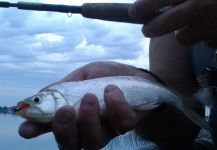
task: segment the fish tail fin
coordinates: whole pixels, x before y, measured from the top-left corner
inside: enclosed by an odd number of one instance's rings
[[[185,115],[187,117],[193,122],[201,128],[206,130],[210,132],[211,134],[212,130],[212,129],[210,125],[205,119],[203,116],[198,114],[195,110],[201,111],[202,106],[200,102],[196,100],[195,101],[195,97],[191,97],[191,98],[183,96],[183,95],[176,91],[172,91],[182,100],[182,106],[180,107],[178,107]],[[203,113],[202,111],[201,113]]]

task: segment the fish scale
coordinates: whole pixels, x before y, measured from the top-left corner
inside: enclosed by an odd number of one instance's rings
[[[182,107],[182,102],[178,96],[177,96],[164,86],[140,77],[128,76],[117,76],[113,77],[108,77],[92,79],[88,80],[67,82],[59,83],[53,85],[43,90],[39,93],[19,103],[17,107],[24,104],[25,108],[17,112],[17,114],[25,118],[31,119],[40,122],[50,122],[55,113],[57,109],[65,105],[74,106],[76,111],[78,112],[80,105],[81,100],[83,96],[87,93],[92,93],[96,95],[98,99],[100,107],[101,113],[103,113],[105,108],[104,97],[104,91],[105,87],[112,84],[120,88],[124,95],[126,100],[131,108],[138,110],[148,110],[153,109],[157,107],[163,103],[170,103],[178,107]],[[33,102],[37,98],[38,101],[40,98],[40,102]],[[29,108],[26,108],[26,105],[29,105]],[[43,114],[39,113],[43,112]]]
[[[158,107],[164,103],[172,104],[178,108],[190,119],[197,125],[210,131],[212,130],[205,120],[202,118],[192,110],[191,110],[185,101],[190,99],[185,98],[179,94],[169,89],[162,85],[140,77],[130,76],[116,76],[112,77],[106,77],[86,80],[80,81],[76,81],[57,83],[50,86],[38,93],[18,103],[16,109],[16,114],[26,119],[46,124],[51,122],[54,116],[56,111],[61,107],[67,105],[73,106],[76,112],[77,117],[78,116],[81,100],[86,93],[92,93],[96,95],[99,101],[100,109],[101,114],[105,113],[104,91],[105,87],[112,84],[120,88],[128,104],[132,109],[140,111],[152,110]]]
[[[77,99],[81,99],[84,95],[86,93],[92,93],[96,95],[98,97],[101,108],[104,108],[104,90],[107,85],[111,84],[115,85],[121,89],[122,90],[125,97],[130,106],[133,107],[144,106],[141,104],[146,104],[147,107],[150,104],[156,106],[155,104],[159,104],[164,102],[169,103],[171,103],[179,107],[181,107],[182,103],[180,99],[174,94],[164,87],[160,85],[145,79],[138,77],[118,76],[120,77],[110,77],[80,81],[76,82],[73,87],[72,82],[60,83],[54,86],[49,87],[48,89],[50,90],[54,90],[58,91],[67,97],[66,99],[70,101],[71,101],[72,98],[71,98],[74,93],[78,94],[78,95]],[[141,108],[146,110],[150,109],[148,107],[144,108]],[[160,95],[158,95],[154,92],[158,91]],[[77,93],[82,92],[79,94]]]

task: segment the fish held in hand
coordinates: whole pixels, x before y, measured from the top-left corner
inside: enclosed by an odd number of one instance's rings
[[[161,85],[146,79],[140,77],[126,76],[117,76],[113,77],[108,77],[92,79],[88,80],[67,82],[58,83],[48,87],[49,88],[44,89],[35,95],[22,101],[17,104],[16,113],[20,116],[29,120],[43,123],[47,123],[51,122],[54,116],[56,111],[61,107],[65,105],[73,106],[76,111],[77,116],[78,114],[81,100],[86,93],[92,93],[96,95],[98,99],[100,107],[101,115],[105,112],[106,107],[104,101],[104,90],[106,86],[111,85],[115,85],[121,89],[127,102],[132,109],[142,111],[155,109],[164,103],[168,103],[174,105],[182,110],[184,109],[183,104],[181,99],[175,94],[165,87]]]

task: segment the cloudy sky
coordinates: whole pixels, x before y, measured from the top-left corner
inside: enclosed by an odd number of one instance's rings
[[[30,95],[40,88],[50,83],[60,79],[75,69],[87,63],[102,60],[110,60],[135,65],[135,66],[147,68],[148,66],[148,46],[149,40],[144,38],[141,32],[141,25],[135,25],[123,23],[118,23],[102,21],[84,18],[80,15],[73,15],[70,17],[66,14],[47,12],[39,12],[20,10],[13,8],[8,9],[0,9],[0,19],[1,21],[0,28],[0,89],[1,93],[0,98],[0,105],[12,105],[19,99]],[[79,5],[86,2],[105,2],[105,0],[78,0],[32,0],[33,2],[37,2]],[[135,2],[132,0],[120,0],[119,2]],[[117,2],[114,0],[106,0],[106,2]],[[12,0],[9,2],[17,2]]]
[[[80,15],[73,15],[69,18],[66,14],[42,12],[24,11],[13,8],[8,9],[0,8],[0,96],[0,106],[10,106],[14,105],[20,100],[30,96],[46,85],[60,79],[75,69],[87,63],[101,60],[106,61],[107,60],[130,64],[139,67],[148,68],[148,49],[149,39],[145,39],[141,32],[141,25],[134,25],[122,23],[118,23],[101,21],[84,18]],[[42,150],[39,146],[48,146],[48,141],[52,149],[56,146],[51,134],[27,142],[18,136],[17,129],[22,120],[12,117],[0,115],[0,149],[17,149],[28,150],[30,147]],[[38,2],[64,4],[74,4],[79,5],[86,2],[134,2],[134,0],[76,0],[30,0],[34,2]],[[11,3],[17,1],[10,0]]]

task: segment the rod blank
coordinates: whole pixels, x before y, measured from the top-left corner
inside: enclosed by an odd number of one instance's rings
[[[32,3],[34,2],[24,2],[12,3],[8,2],[0,1],[0,7],[8,8],[11,7],[17,7],[18,9],[27,10],[44,11],[48,11],[66,13],[78,13],[87,18],[97,19],[111,21],[122,22],[131,23],[142,24],[146,23],[153,18],[161,13],[162,12],[157,12],[150,15],[145,18],[140,20],[131,18],[128,13],[129,8],[132,4],[122,3],[86,3],[81,6],[60,5],[54,4]]]

